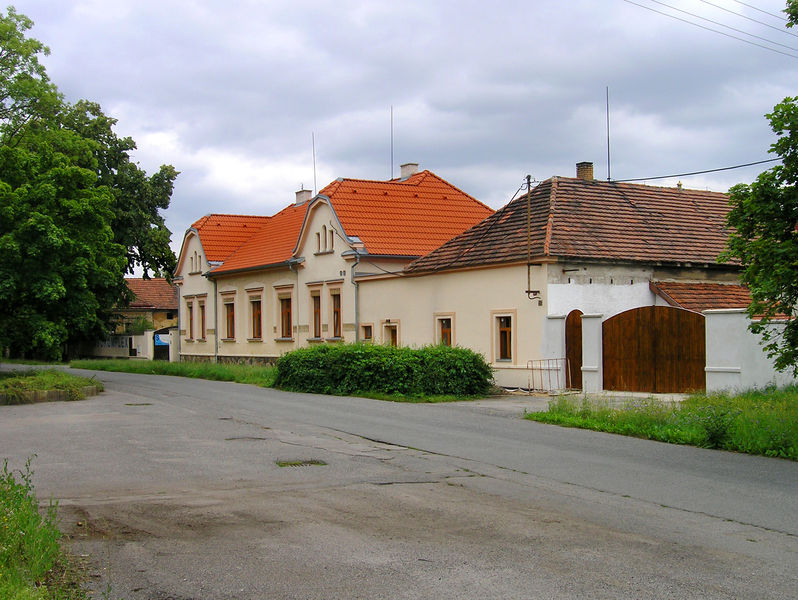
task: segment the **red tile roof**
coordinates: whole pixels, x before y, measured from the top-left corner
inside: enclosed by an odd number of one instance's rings
[[[532,189],[529,200],[531,228],[527,229],[527,198],[524,193],[486,220],[409,265],[407,272],[422,272],[525,261],[528,253],[533,257],[556,257],[671,264],[698,263],[705,264],[716,263],[717,257],[725,248],[727,237],[724,225],[729,208],[727,195],[714,192],[570,178],[554,177]]]
[[[140,278],[125,278],[127,285],[136,298],[128,305],[132,308],[146,308],[172,310],[177,310],[178,305],[176,288],[163,278],[152,278],[147,280]]]
[[[246,215],[212,214],[203,217],[190,226],[198,231],[206,257],[207,261],[223,261],[249,239],[267,223],[270,217]]]
[[[347,235],[361,238],[369,254],[383,255],[420,256],[429,252],[492,214],[493,210],[426,169],[403,180],[375,181],[352,179],[336,180],[319,192],[328,197]]]
[[[657,281],[649,283],[652,291],[667,301],[670,305],[697,312],[712,309],[718,309],[747,308],[751,301],[750,291],[744,286],[737,284],[711,283],[668,282]]]
[[[307,203],[302,205],[291,205],[269,218],[267,222],[225,260],[223,265],[212,270],[214,274],[243,270],[284,263],[290,259],[297,240],[307,207]]]

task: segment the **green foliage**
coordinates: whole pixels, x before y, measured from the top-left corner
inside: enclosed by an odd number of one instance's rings
[[[292,391],[342,395],[356,395],[364,392],[416,396],[452,395],[461,397],[487,394],[492,383],[492,370],[483,357],[467,349],[442,346],[430,346],[419,349],[366,344],[317,345],[287,353],[278,360],[275,386]]]
[[[132,335],[140,335],[149,330],[154,330],[154,325],[150,319],[143,315],[140,315],[132,321],[125,324],[125,333]]]
[[[67,350],[104,338],[109,332],[114,306],[123,306],[130,297],[122,276],[137,264],[156,273],[171,272],[176,260],[169,246],[169,234],[158,211],[167,207],[177,171],[166,165],[150,178],[131,161],[128,153],[136,146],[130,138],[119,138],[112,129],[116,121],[104,115],[97,104],[83,101],[68,105],[50,82],[38,56],[49,52],[42,43],[25,35],[33,22],[9,8],[0,18],[0,350],[9,349],[12,356],[59,360]]]
[[[79,400],[85,398],[84,387],[89,386],[96,386],[100,391],[104,388],[101,383],[93,379],[73,375],[60,370],[52,369],[47,370],[35,369],[24,371],[16,371],[0,372],[0,404],[19,404],[31,402],[26,392],[46,390],[59,390],[67,392],[67,400]]]
[[[57,527],[57,505],[51,502],[44,515],[40,514],[32,483],[32,476],[29,459],[23,471],[11,472],[5,459],[0,471],[0,597],[19,600],[82,599],[87,597],[80,587],[79,575],[71,568],[68,559],[59,544],[61,535]]]
[[[275,368],[270,366],[263,366],[228,364],[215,364],[199,362],[178,362],[135,360],[123,360],[76,360],[69,363],[72,367],[81,369],[175,376],[242,383],[267,387],[272,387],[275,376]]]
[[[783,316],[794,314],[798,297],[798,167],[798,98],[787,97],[767,116],[778,139],[771,147],[771,151],[779,155],[783,163],[763,173],[750,185],[740,184],[730,189],[731,210],[726,223],[731,229],[727,251],[721,256],[723,260],[738,259],[743,267],[741,279],[751,290],[752,302],[747,311],[753,320],[749,329],[761,336],[765,348],[779,370],[792,369],[798,376],[798,320],[783,321]]]
[[[635,399],[615,406],[609,399],[589,399],[585,397],[563,396],[551,402],[547,412],[526,414],[526,418],[542,422],[620,434],[672,443],[693,445],[798,460],[798,388],[756,390],[737,395],[715,394],[711,395],[695,394],[680,403],[663,402],[652,399]]]

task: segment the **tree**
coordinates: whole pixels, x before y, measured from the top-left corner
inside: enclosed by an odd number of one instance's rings
[[[780,157],[782,163],[760,174],[752,184],[738,184],[730,189],[731,210],[728,215],[727,223],[730,228],[728,249],[721,258],[725,260],[738,259],[742,267],[741,280],[750,288],[752,300],[747,312],[751,318],[750,330],[760,335],[765,349],[778,370],[790,369],[798,376],[798,319],[793,318],[798,302],[798,97],[787,97],[766,116],[777,138],[769,150]],[[790,0],[785,11],[789,18],[788,27],[798,23],[798,0]]]
[[[103,114],[98,104],[81,100],[72,106],[65,102],[38,59],[49,51],[43,44],[24,35],[33,22],[9,8],[6,15],[0,14],[0,348],[16,355],[60,359],[65,350],[102,338],[109,332],[114,311],[131,299],[123,275],[138,265],[157,274],[172,272],[176,258],[169,247],[170,235],[158,210],[167,208],[177,172],[168,164],[150,177],[129,159],[135,144],[131,138],[119,138],[112,130],[117,121]]]

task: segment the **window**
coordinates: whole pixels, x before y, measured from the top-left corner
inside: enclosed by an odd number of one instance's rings
[[[224,300],[225,322],[226,326],[225,335],[226,339],[235,339],[235,307],[233,299]]]
[[[320,294],[316,293],[317,294],[312,295],[313,321],[313,338],[321,338],[321,303]]]
[[[332,252],[334,249],[334,230],[331,228],[329,232],[329,245],[328,250]]]
[[[316,235],[316,245],[317,249],[316,252],[319,253],[321,252],[321,240],[320,233],[318,232],[314,235]]]
[[[332,315],[332,335],[334,338],[338,338],[342,337],[341,310],[341,301],[340,290],[336,290],[331,293]]]
[[[291,297],[282,297],[280,300],[281,320],[280,318],[281,325],[280,334],[282,338],[292,338],[292,316]]]
[[[186,336],[189,340],[193,339],[193,329],[194,331],[193,322],[193,300],[187,300],[186,305],[187,325]]]
[[[512,360],[512,317],[508,316],[500,316],[496,318],[497,322],[498,338],[498,360]]]
[[[327,251],[327,230],[326,226],[323,225],[321,231],[321,235],[323,246],[320,251],[325,252]]]
[[[200,301],[199,306],[200,328],[200,339],[206,339],[206,324],[205,303]]]
[[[251,333],[253,339],[262,339],[262,310],[260,297],[254,297],[250,299],[250,303],[252,326]]]
[[[448,317],[438,319],[439,327],[439,344],[446,346],[452,346],[452,319]]]
[[[362,333],[362,341],[373,341],[373,326],[369,324],[370,325],[363,325],[361,329]]]

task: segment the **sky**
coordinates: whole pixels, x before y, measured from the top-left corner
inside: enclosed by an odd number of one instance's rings
[[[529,174],[537,182],[556,175],[574,177],[576,162],[593,161],[597,179],[649,178],[727,167],[772,158],[768,151],[775,138],[764,115],[786,96],[798,95],[798,28],[785,29],[782,0],[594,0],[458,1],[174,0],[17,0],[13,6],[36,23],[29,34],[48,45],[52,53],[43,59],[49,75],[69,102],[85,99],[98,102],[106,114],[117,119],[116,132],[137,142],[132,158],[150,174],[166,163],[180,171],[166,218],[176,253],[190,224],[209,212],[272,215],[293,201],[299,188],[318,190],[337,177],[383,180],[398,176],[400,163],[417,162],[495,209],[509,202]],[[732,184],[752,181],[767,165],[645,182],[726,192]],[[609,99],[609,170],[608,161],[607,95]]]

